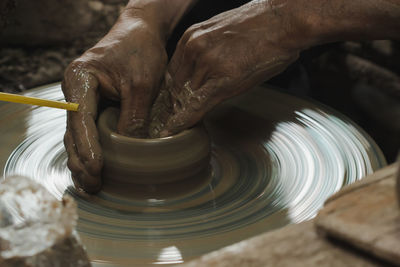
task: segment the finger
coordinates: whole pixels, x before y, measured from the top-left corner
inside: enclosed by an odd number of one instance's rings
[[[173,77],[174,82],[177,86],[177,88],[181,88],[184,84],[194,71],[194,70],[198,70],[196,64],[201,54],[205,52],[207,46],[203,39],[196,39],[192,37],[193,33],[192,29],[187,30],[178,43],[177,47],[168,65],[168,70],[169,74]]]
[[[72,157],[69,165],[73,168],[75,178],[79,177],[85,190],[92,191],[99,188],[99,183],[101,186],[101,171],[103,163],[101,149],[99,142],[95,119],[97,115],[98,92],[97,91],[98,83],[96,78],[91,74],[81,68],[71,70],[67,70],[63,84],[63,91],[68,101],[72,101],[79,104],[79,110],[76,112],[68,112],[68,120],[66,140],[69,153]]]
[[[68,160],[67,165],[71,172],[73,181],[76,187],[84,190],[90,193],[97,193],[100,189],[102,184],[100,179],[91,175],[87,172],[76,151],[72,136],[68,130],[67,131],[64,137],[64,142],[67,152],[68,156]]]
[[[201,33],[206,33],[200,29],[205,26],[201,24],[203,23],[198,23],[193,25],[186,30],[180,39],[172,56],[168,66],[168,70],[172,76],[181,71],[185,71],[186,69],[182,67],[182,63],[184,59],[188,60],[192,62],[195,61],[196,57],[201,53],[209,49],[206,48],[210,45],[208,42],[209,40],[205,38],[197,38],[200,36],[206,36]]]
[[[184,50],[186,43],[185,33],[184,33],[180,40],[179,40],[175,50],[168,64],[168,72],[172,74],[178,73],[176,72],[181,64],[184,54]]]
[[[77,154],[74,142],[73,141],[72,137],[69,131],[67,130],[64,136],[64,143],[68,156],[68,160],[67,165],[70,170],[73,174],[81,172],[83,168],[82,167]]]
[[[164,124],[172,112],[172,105],[170,92],[168,91],[169,85],[167,85],[171,82],[171,78],[168,72],[167,72],[162,86],[160,92],[153,105],[150,113],[150,117],[149,134],[150,138],[155,138],[159,137],[159,133]]]
[[[69,115],[69,129],[71,133],[79,159],[82,162],[85,169],[90,175],[94,176],[98,176],[100,180],[102,166],[103,162],[102,155],[97,129],[94,118],[91,115],[85,114],[74,113]]]
[[[147,133],[146,129],[149,110],[151,103],[150,88],[144,89],[136,87],[131,89],[129,85],[125,85],[125,88],[122,88],[121,97],[121,108],[119,120],[117,126],[117,132],[123,135],[130,136],[139,137],[146,137]]]
[[[171,77],[172,83],[170,83],[169,91],[171,92],[173,99],[179,100],[185,97],[189,97],[203,85],[210,69],[210,62],[214,62],[216,57],[209,48],[209,39],[206,34],[201,34],[200,31],[195,31],[196,26],[193,30],[189,29],[184,35],[180,41],[174,54],[168,66],[168,72]]]
[[[157,54],[141,51],[145,54],[138,54],[138,58],[134,58],[132,61],[130,80],[124,82],[121,86],[121,93],[120,97],[121,105],[121,111],[119,121],[117,127],[118,132],[125,135],[143,138],[148,137],[149,115],[152,104],[156,95],[158,95],[160,86],[167,63],[167,56],[163,48],[158,48],[159,53]],[[146,63],[144,66],[143,63],[142,58],[146,58]]]
[[[214,93],[217,86],[216,82],[213,80],[209,80],[203,87],[197,90],[194,94],[189,97],[185,98],[181,100],[183,103],[181,108],[174,110],[172,115],[167,119],[164,125],[160,130],[160,137],[164,137],[172,135],[180,132],[186,129],[191,127],[201,120],[207,112],[211,110],[219,101],[219,99],[215,97]]]
[[[199,61],[194,64],[187,63],[184,65],[197,65],[193,68],[194,74],[188,71],[177,73],[175,78],[167,71],[165,76],[163,85],[159,95],[154,104],[151,111],[151,122],[149,128],[149,134],[152,139],[160,136],[160,131],[164,128],[167,121],[175,112],[184,108],[184,102],[191,98],[196,99],[196,93],[198,89],[205,80],[207,72],[206,68],[202,67],[201,61]],[[186,80],[186,82],[182,85],[176,80]]]

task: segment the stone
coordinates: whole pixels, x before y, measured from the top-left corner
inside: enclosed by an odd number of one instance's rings
[[[23,177],[15,176],[7,178],[0,183],[0,266],[7,267],[45,267],[49,266],[68,267],[89,267],[91,265],[84,249],[80,243],[79,238],[75,229],[78,217],[76,209],[76,204],[72,197],[66,196],[60,202],[42,186],[30,179]]]
[[[186,267],[213,266],[217,267],[246,266],[258,267],[265,266],[305,266],[309,267],[334,266],[387,266],[398,265],[400,261],[394,258],[400,250],[399,246],[400,228],[399,213],[394,188],[397,166],[393,164],[367,177],[356,183],[346,187],[330,198],[327,203],[316,219],[310,221],[292,225],[245,240],[205,255],[180,266]],[[343,240],[338,242],[337,238]],[[390,260],[389,264],[386,260]]]
[[[352,185],[331,198],[326,203],[324,208],[319,214],[315,221],[317,229],[324,234],[344,241],[350,245],[381,258],[398,265],[400,264],[400,211],[398,207],[396,192],[396,179],[397,163],[379,171],[358,183]]]
[[[350,266],[355,267],[360,266],[383,266],[381,262],[376,261],[372,259],[367,259],[360,255],[351,251],[344,249],[319,236],[315,231],[313,221],[310,221],[294,225],[291,225],[275,231],[266,233],[205,255],[197,259],[179,266],[184,267],[191,267],[210,266],[219,267],[248,266],[254,267],[277,266],[305,266],[309,267],[334,266]]]

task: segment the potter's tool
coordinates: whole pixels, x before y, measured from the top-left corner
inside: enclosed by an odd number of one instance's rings
[[[51,100],[41,99],[42,98],[30,97],[21,95],[5,93],[0,93],[0,101],[4,101],[17,103],[34,105],[54,108],[63,109],[71,111],[77,111],[79,107],[79,104],[67,102]]]
[[[259,88],[239,97],[225,102],[208,114],[204,122],[212,142],[209,172],[173,183],[129,186],[104,180],[102,191],[95,195],[87,195],[75,190],[67,164],[67,155],[63,143],[66,125],[66,113],[62,110],[33,108],[27,105],[7,104],[0,103],[0,174],[6,179],[13,179],[14,174],[24,175],[43,185],[55,196],[61,200],[65,193],[73,196],[77,202],[79,215],[77,230],[94,267],[119,266],[146,266],[152,264],[178,264],[230,244],[291,223],[296,223],[313,218],[326,199],[343,186],[350,184],[385,165],[385,161],[378,147],[357,125],[329,108],[271,90]],[[55,100],[64,100],[60,84],[53,84],[25,92],[26,95]],[[152,166],[152,160],[138,162],[143,167]],[[170,152],[170,157],[179,159],[179,154],[175,150]],[[130,161],[120,160],[119,164],[123,167]]]

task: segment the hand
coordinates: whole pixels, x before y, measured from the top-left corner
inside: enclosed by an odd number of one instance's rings
[[[103,164],[102,153],[95,121],[97,116],[98,103],[100,98],[107,98],[121,101],[121,112],[117,128],[118,132],[125,135],[142,136],[147,134],[149,108],[157,93],[167,62],[167,57],[164,47],[164,41],[153,25],[138,15],[132,16],[123,13],[118,22],[108,34],[95,46],[87,51],[79,58],[70,64],[65,73],[62,88],[67,101],[78,103],[80,107],[78,112],[68,112],[67,129],[64,140],[68,155],[68,166],[71,171],[75,185],[91,193],[97,192],[101,187],[101,172]]]
[[[222,101],[245,91],[283,71],[290,64],[297,59],[301,46],[296,44],[296,32],[288,20],[289,16],[283,16],[280,12],[279,8],[269,4],[265,1],[255,1],[238,8],[218,15],[206,21],[190,27],[184,34],[180,41],[168,67],[163,88],[152,110],[152,121],[150,127],[150,136],[154,137],[171,135],[190,127],[199,121],[209,111],[216,105]]]

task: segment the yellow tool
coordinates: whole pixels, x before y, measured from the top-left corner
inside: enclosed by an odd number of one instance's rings
[[[71,111],[77,111],[79,107],[79,104],[75,103],[66,102],[60,101],[48,100],[34,97],[30,97],[21,95],[5,93],[0,93],[0,101],[4,101],[18,103],[34,105],[50,107],[54,108],[63,109]]]

